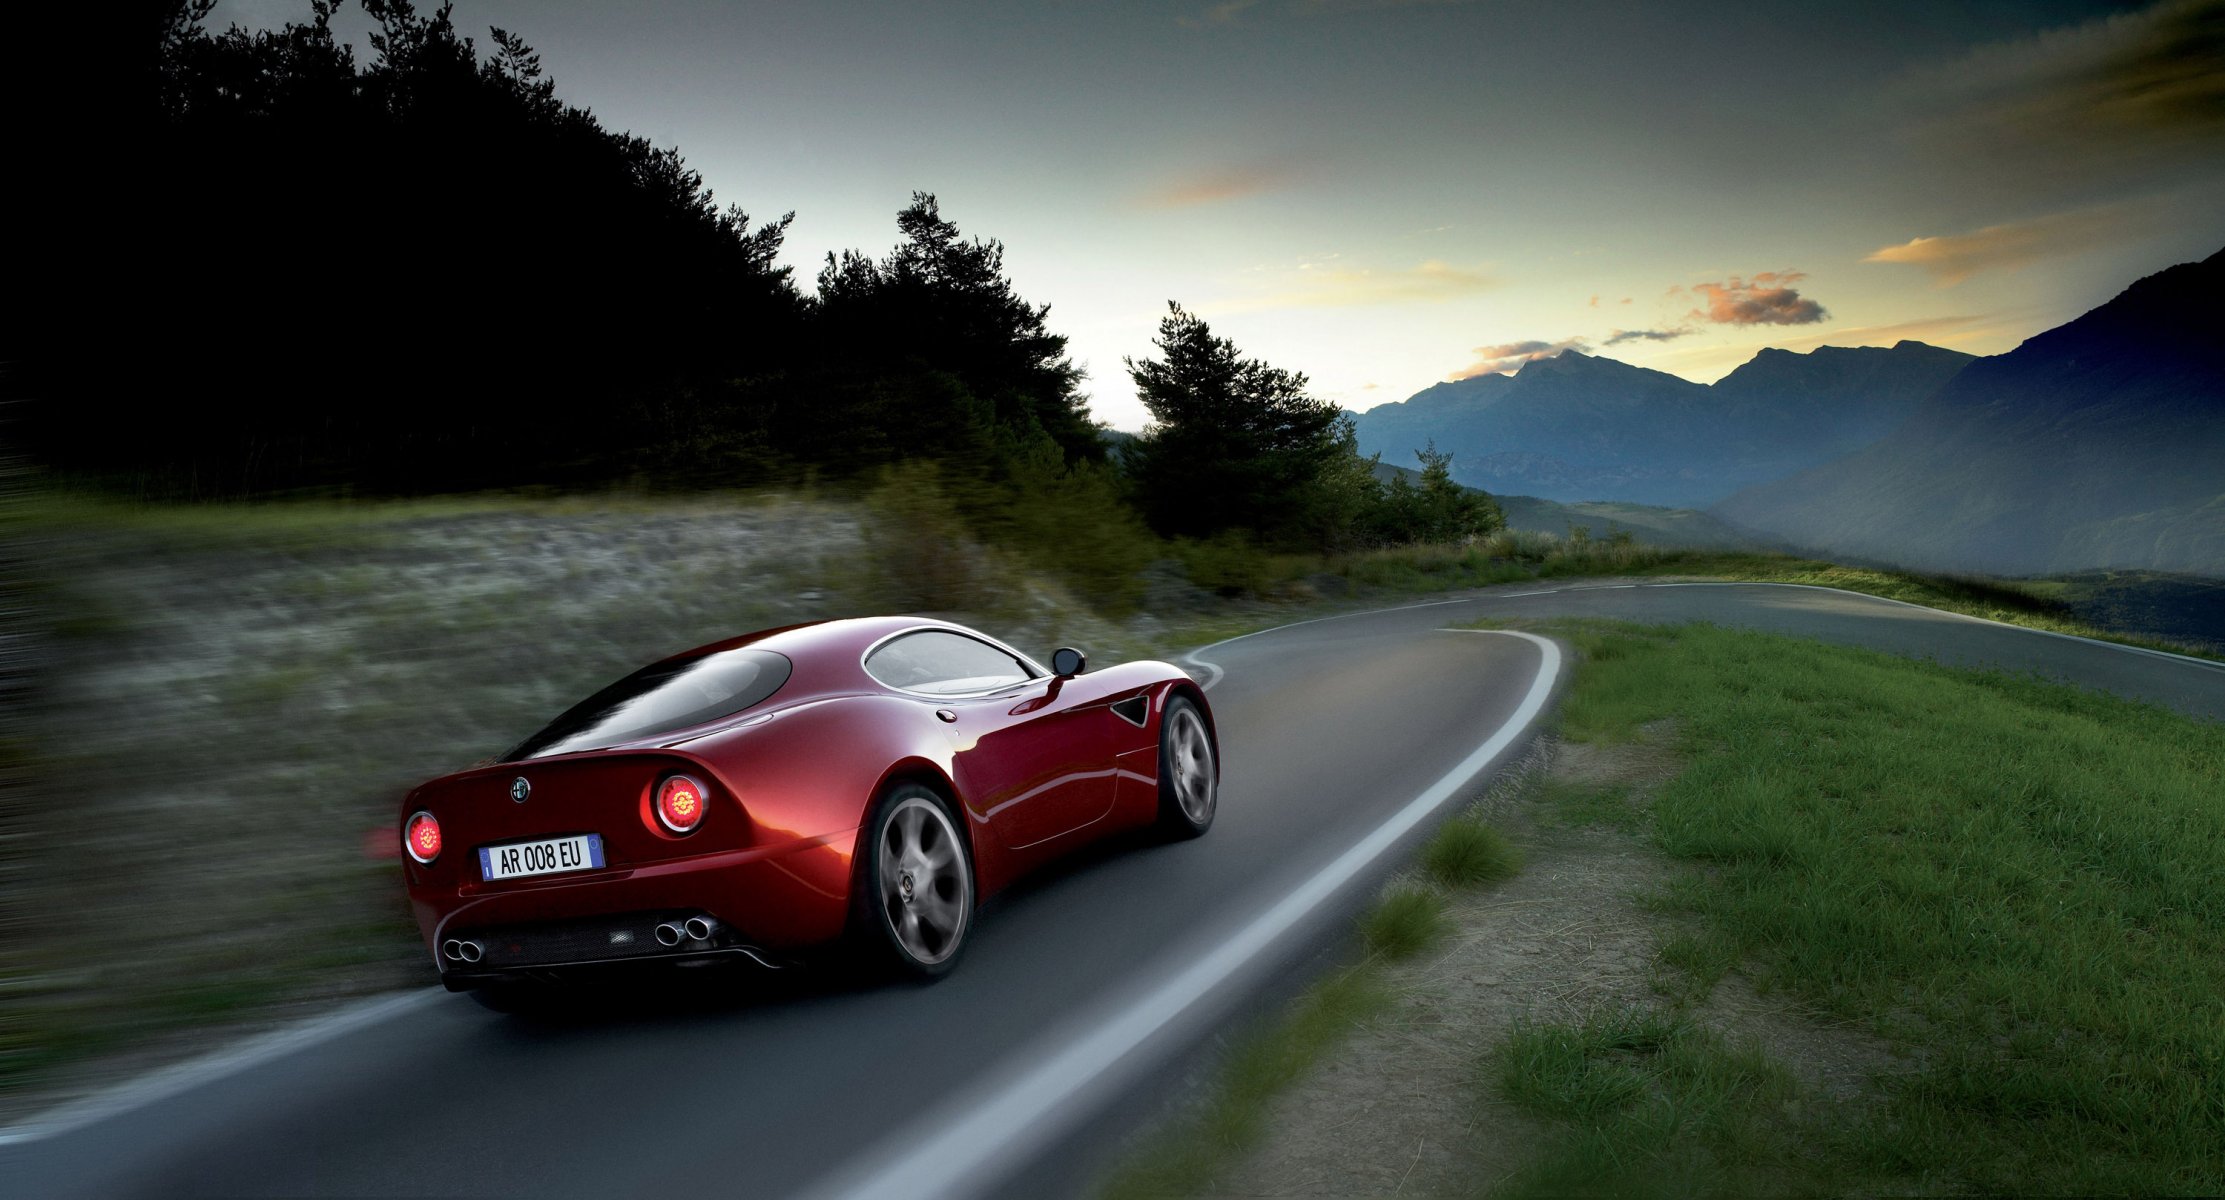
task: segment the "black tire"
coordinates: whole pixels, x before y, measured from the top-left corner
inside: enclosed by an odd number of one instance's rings
[[[1159,830],[1172,841],[1199,837],[1210,828],[1216,815],[1219,771],[1216,751],[1211,733],[1197,704],[1183,696],[1175,696],[1167,702],[1161,718],[1159,766]]]
[[[968,941],[975,910],[976,887],[970,849],[949,803],[932,788],[909,782],[893,785],[877,800],[859,836],[858,872],[852,888],[852,931],[868,969],[917,980],[937,979],[953,970]]]

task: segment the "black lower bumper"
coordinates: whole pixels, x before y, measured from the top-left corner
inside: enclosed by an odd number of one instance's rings
[[[658,929],[701,914],[683,911],[612,914],[593,918],[477,930],[459,929],[444,932],[437,950],[444,984],[452,991],[466,990],[494,980],[579,973],[637,963],[681,964],[737,961],[774,969],[789,965],[765,950],[743,942],[722,926],[706,939],[684,938],[671,946],[659,940]],[[456,940],[474,943],[479,953],[475,961],[456,961],[444,949]]]

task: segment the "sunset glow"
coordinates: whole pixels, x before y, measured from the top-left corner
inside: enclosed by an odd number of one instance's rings
[[[1337,4],[1282,0],[1104,5],[626,6],[458,0],[456,24],[484,41],[487,25],[526,29],[567,96],[617,127],[678,147],[726,201],[764,218],[797,212],[783,257],[807,285],[830,250],[886,252],[911,189],[931,190],[967,234],[1002,239],[1020,293],[1053,309],[1101,419],[1134,430],[1145,420],[1121,360],[1145,354],[1167,300],[1178,300],[1251,352],[1311,377],[1316,392],[1361,409],[1500,362],[1486,348],[1570,346],[1708,381],[1769,346],[1888,344],[1905,336],[1990,354],[2106,300],[2125,281],[2225,244],[2225,131],[2210,0],[2132,6],[2056,1],[1972,10],[1908,3],[1790,11],[1778,6]],[[278,22],[302,15],[292,0],[224,0],[211,21]],[[338,24],[364,53],[362,15],[350,8]]]

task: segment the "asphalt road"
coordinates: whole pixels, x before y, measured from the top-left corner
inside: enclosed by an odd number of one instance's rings
[[[1483,593],[1459,600],[1308,622],[1206,648],[1188,662],[1210,686],[1223,740],[1224,780],[1218,824],[1196,843],[1112,846],[1001,897],[984,913],[962,968],[936,986],[863,986],[789,974],[677,987],[560,1021],[514,1021],[437,991],[397,999],[102,1101],[116,1111],[66,1113],[51,1131],[0,1133],[0,1191],[10,1196],[336,1195],[737,1196],[1023,1192],[1069,1189],[1227,1017],[1339,939],[1347,917],[1427,830],[1520,749],[1554,679],[1558,653],[1523,637],[1438,632],[1476,616],[1598,616],[1651,621],[1713,620],[1969,664],[2038,672],[2225,720],[2225,667],[2035,633],[1843,593],[1759,585],[1576,587]]]

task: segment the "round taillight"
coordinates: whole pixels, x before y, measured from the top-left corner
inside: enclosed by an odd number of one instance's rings
[[[429,812],[419,811],[411,816],[405,824],[404,847],[413,860],[421,864],[429,864],[437,858],[441,850],[442,836],[438,821]]]
[[[684,834],[693,830],[703,820],[706,804],[705,790],[698,781],[686,775],[676,775],[667,778],[659,785],[655,801],[655,808],[659,819],[667,829],[674,833]]]

